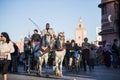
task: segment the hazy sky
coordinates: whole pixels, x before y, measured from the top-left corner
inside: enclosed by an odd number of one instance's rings
[[[29,31],[31,35],[32,33],[33,35],[33,30],[37,28],[36,27],[29,19],[30,18],[39,26],[40,30],[43,30],[45,27],[46,23],[50,23],[51,26],[54,30],[56,34],[59,32],[64,31],[65,33],[66,38],[70,39],[74,39],[75,37],[75,28],[78,27],[78,22],[81,18],[84,23],[84,26],[87,30],[87,37],[88,37],[90,42],[96,40],[96,27],[100,27],[101,25],[101,11],[99,7],[98,9],[98,4],[102,1],[100,0],[0,0],[0,32],[8,32],[12,41],[18,41],[22,40],[20,38],[21,35],[21,38],[28,34]]]

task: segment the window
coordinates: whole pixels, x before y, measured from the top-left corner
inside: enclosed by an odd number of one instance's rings
[[[105,4],[102,8],[102,15],[107,14],[107,6]]]

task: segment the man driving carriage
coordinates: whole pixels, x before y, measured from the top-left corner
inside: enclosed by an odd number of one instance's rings
[[[55,37],[56,36],[54,31],[51,27],[50,29],[50,24],[48,23],[46,23],[46,28],[41,32],[42,34],[41,35],[43,36],[48,33],[52,36],[50,37]]]
[[[47,45],[50,49],[49,53],[53,53],[52,50],[54,46],[52,45],[54,45],[54,41],[56,37],[55,32],[52,28],[51,28],[49,23],[46,23],[46,25],[45,30],[44,28],[41,32],[42,39],[42,46],[45,44],[43,42],[45,42],[45,40],[48,42],[46,43]],[[48,65],[52,65],[52,62],[51,60],[53,60],[54,56],[53,54],[49,54],[49,58],[50,60],[51,62],[47,62],[50,64]],[[44,39],[45,37],[43,36],[50,36],[45,38],[49,38],[51,39]],[[43,51],[44,53],[44,50]],[[47,50],[47,52],[48,52],[48,51]],[[49,61],[49,60],[48,59],[48,61]]]

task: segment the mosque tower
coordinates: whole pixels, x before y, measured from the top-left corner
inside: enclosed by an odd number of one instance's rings
[[[78,26],[75,30],[75,40],[79,47],[80,46],[82,45],[82,42],[84,42],[84,38],[86,37],[86,32],[87,32],[84,26],[83,27],[83,22],[84,21],[80,20],[79,19]]]

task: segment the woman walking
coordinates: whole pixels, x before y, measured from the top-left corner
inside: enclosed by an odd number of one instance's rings
[[[11,43],[9,36],[6,32],[2,32],[0,37],[2,38],[0,38],[2,42],[0,46],[0,60],[2,60],[2,63],[0,63],[0,71],[2,74],[3,80],[7,80],[7,72],[11,59],[11,55],[9,54],[14,52],[14,49],[12,41]]]

